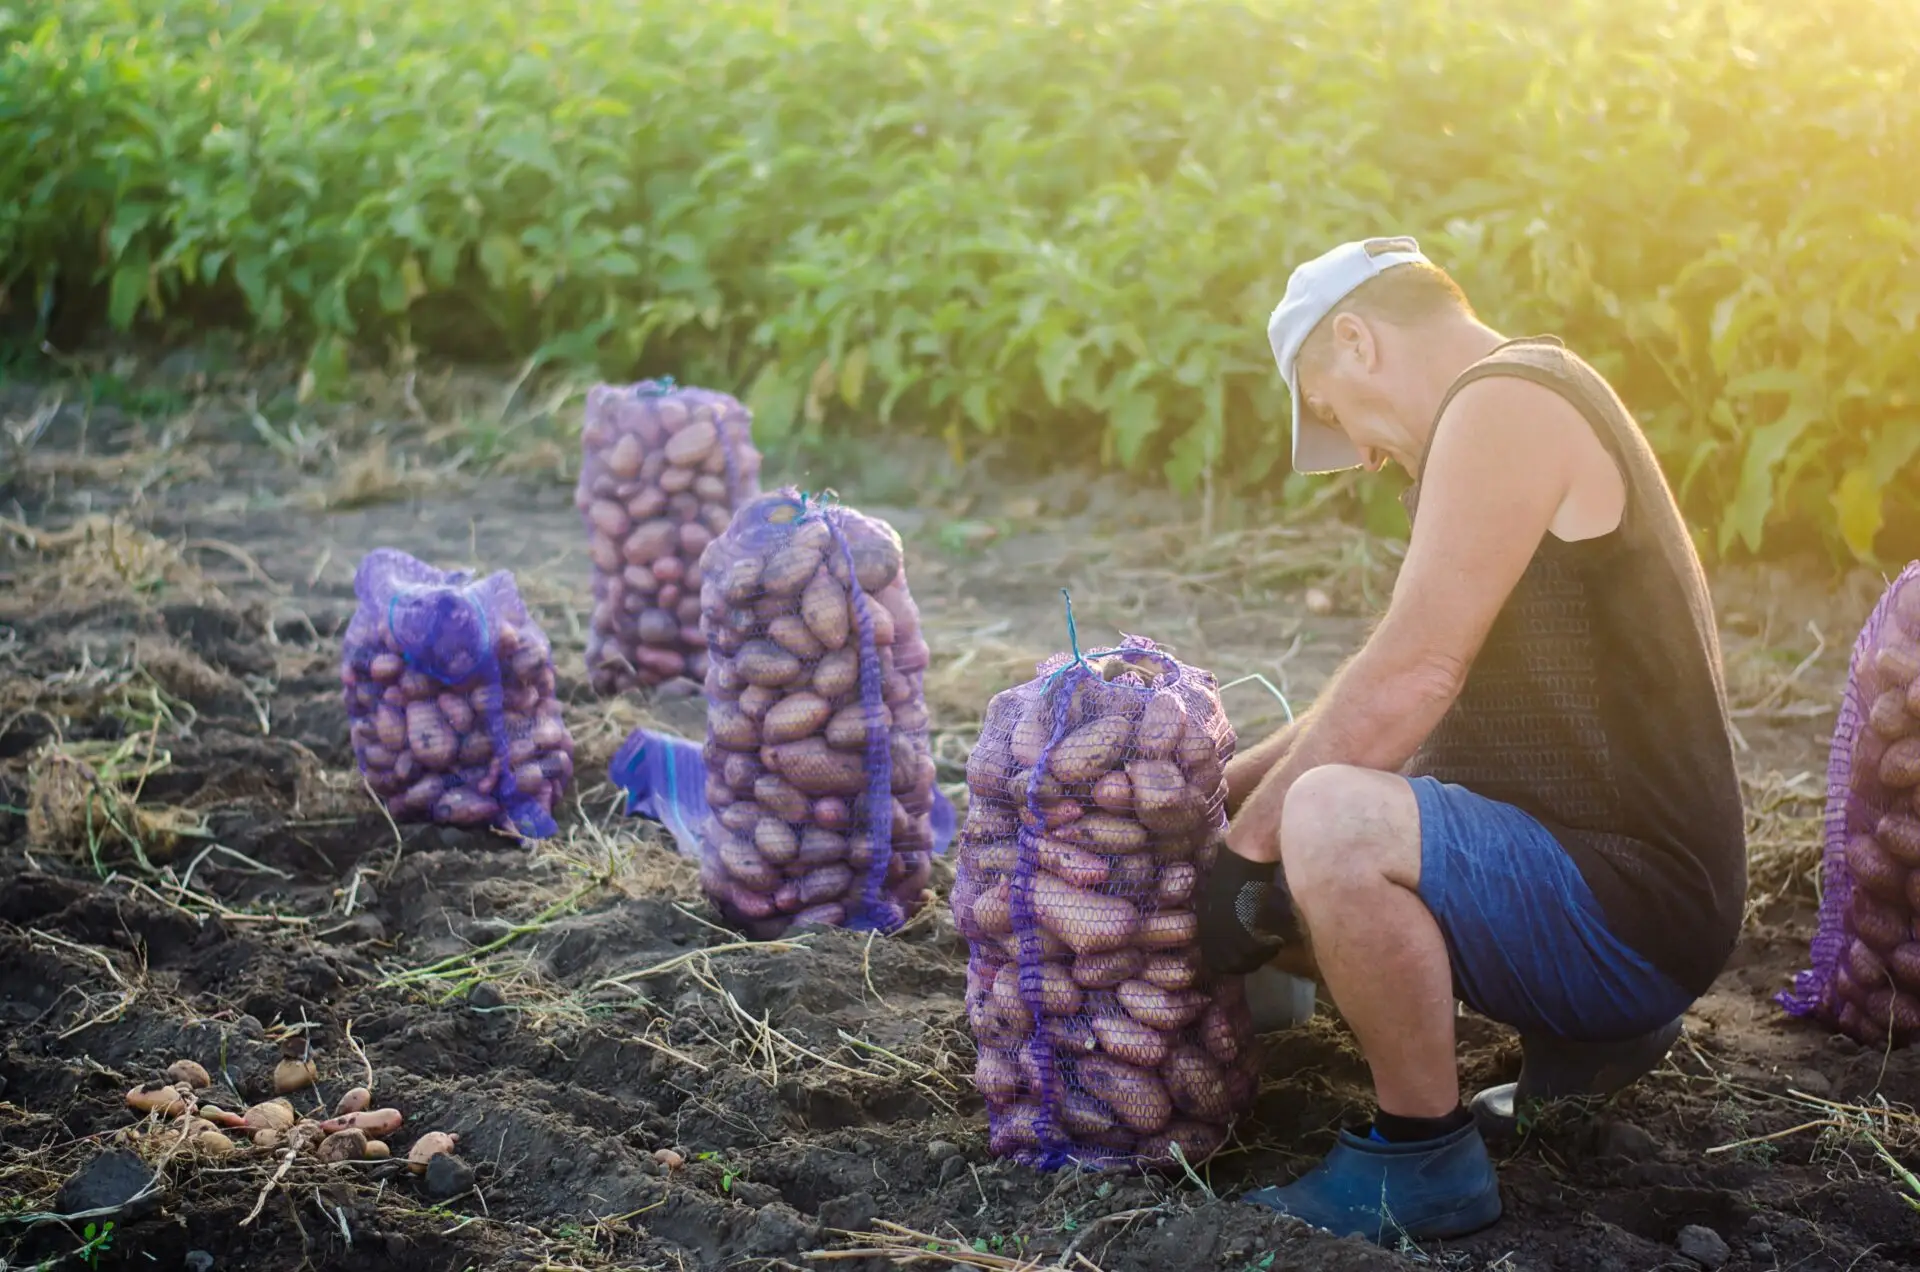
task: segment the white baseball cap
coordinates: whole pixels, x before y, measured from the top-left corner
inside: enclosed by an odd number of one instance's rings
[[[1405,236],[1371,238],[1344,243],[1297,267],[1290,277],[1285,294],[1270,316],[1268,327],[1269,340],[1281,374],[1290,389],[1292,421],[1292,470],[1305,473],[1331,473],[1360,466],[1363,458],[1341,431],[1318,420],[1303,408],[1295,373],[1297,358],[1309,334],[1352,290],[1391,267],[1427,261],[1414,238]]]

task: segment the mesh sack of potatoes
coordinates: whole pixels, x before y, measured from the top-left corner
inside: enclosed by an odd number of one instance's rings
[[[1807,968],[1777,1000],[1791,1015],[1816,1019],[1869,1046],[1904,1045],[1920,1037],[1920,562],[1914,562],[1887,588],[1856,641],[1830,750],[1820,910]]]
[[[966,772],[971,799],[958,843],[951,909],[970,950],[965,1007],[978,1050],[974,1082],[987,1103],[991,1152],[1034,1166],[1153,1166],[1175,1161],[1174,1144],[1190,1164],[1216,1152],[1256,1091],[1256,1044],[1242,978],[1211,975],[1201,963],[1194,899],[1226,825],[1223,770],[1236,745],[1211,674],[1181,663],[1144,638],[1126,637],[1118,648],[1086,656],[1060,654],[1040,665],[1035,679],[993,697]]]
[[[701,558],[703,619],[708,639],[705,758],[708,817],[700,832],[703,888],[724,916],[761,940],[811,924],[893,932],[925,904],[935,842],[932,820],[936,797],[923,686],[928,650],[905,574],[902,541],[889,524],[842,505],[785,488],[749,500]]]
[[[589,536],[594,598],[586,654],[590,685],[600,695],[651,687],[681,676],[698,682],[705,677],[707,656],[700,624],[700,557],[709,543],[727,529],[734,511],[758,490],[761,457],[751,441],[749,411],[729,394],[692,387],[674,387],[670,378],[625,386],[595,385],[589,392],[585,409],[582,466],[574,497]]]
[[[467,571],[440,571],[395,548],[370,551],[355,571],[357,606],[343,640],[342,683],[356,759],[365,780],[397,821],[510,828],[529,838],[543,838],[556,832],[552,810],[573,776],[573,743],[557,699],[551,646],[523,604],[511,574],[503,570],[477,580]]]

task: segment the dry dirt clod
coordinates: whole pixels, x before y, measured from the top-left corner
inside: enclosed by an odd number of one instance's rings
[[[206,1069],[198,1063],[189,1059],[181,1059],[175,1061],[166,1071],[166,1077],[170,1082],[183,1083],[196,1090],[205,1088],[211,1085],[211,1079]]]
[[[1708,1269],[1719,1269],[1731,1258],[1730,1248],[1725,1240],[1714,1230],[1703,1225],[1688,1225],[1680,1229],[1676,1239],[1676,1248],[1681,1255]]]
[[[473,1187],[475,1176],[474,1168],[452,1153],[442,1153],[434,1156],[425,1170],[425,1189],[429,1196],[439,1200],[446,1200],[463,1194]]]
[[[317,1155],[322,1162],[334,1163],[359,1160],[366,1156],[366,1150],[369,1142],[365,1133],[355,1128],[329,1134],[320,1144]]]
[[[158,1198],[149,1191],[154,1172],[136,1153],[123,1149],[112,1149],[96,1156],[67,1179],[55,1197],[55,1209],[62,1213],[126,1207],[137,1197],[146,1196],[138,1208],[142,1212],[158,1206]]]
[[[275,1066],[273,1077],[275,1090],[283,1095],[302,1090],[314,1084],[317,1079],[317,1070],[311,1061],[284,1059]]]
[[[297,1152],[305,1152],[315,1149],[326,1138],[326,1134],[317,1123],[311,1120],[303,1120],[288,1132],[287,1143]]]
[[[365,1086],[357,1086],[344,1093],[335,1106],[334,1113],[336,1117],[366,1110],[371,1106],[371,1092]]]

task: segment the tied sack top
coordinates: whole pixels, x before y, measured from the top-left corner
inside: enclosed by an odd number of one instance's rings
[[[1601,375],[1553,336],[1509,340],[1455,379],[1435,419],[1464,385],[1488,376],[1514,376],[1545,386],[1575,405],[1623,472],[1627,496],[1620,526],[1595,539],[1566,543],[1547,533],[1495,621],[1455,703],[1403,772],[1434,777],[1520,808],[1541,822],[1570,854],[1618,937],[1693,994],[1704,993],[1724,966],[1740,933],[1747,883],[1744,817],[1726,702],[1717,629],[1702,566],[1657,460],[1636,422]],[[1409,514],[1417,516],[1418,483],[1403,496]]]

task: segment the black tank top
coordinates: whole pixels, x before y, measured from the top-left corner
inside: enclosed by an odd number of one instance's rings
[[[1690,991],[1703,994],[1723,968],[1740,932],[1747,884],[1744,816],[1728,718],[1717,629],[1704,572],[1660,466],[1642,432],[1603,376],[1549,335],[1509,341],[1456,378],[1435,419],[1464,385],[1489,376],[1516,376],[1555,391],[1578,409],[1618,464],[1626,486],[1625,510],[1616,530],[1594,539],[1567,543],[1547,534],[1500,612],[1455,704],[1405,768],[1519,807],[1548,827],[1576,863],[1617,936]],[[1410,515],[1417,516],[1418,483],[1404,497]]]

